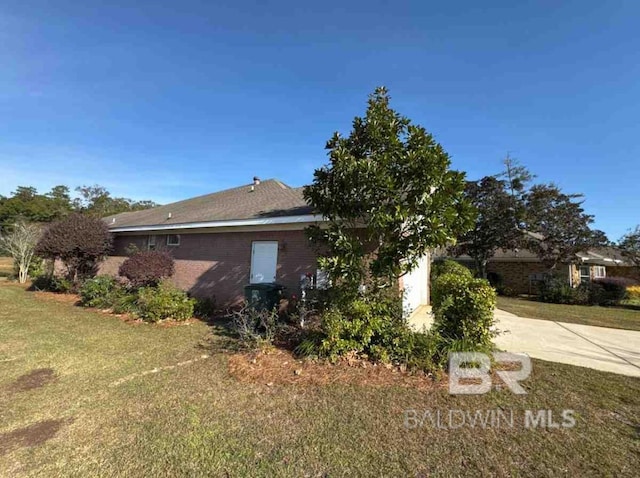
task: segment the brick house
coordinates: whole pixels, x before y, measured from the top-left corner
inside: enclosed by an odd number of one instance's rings
[[[547,266],[543,264],[537,255],[525,249],[497,251],[496,255],[487,263],[487,273],[499,276],[504,287],[518,294],[537,294],[537,284],[549,271]],[[633,269],[624,260],[618,251],[613,248],[604,248],[576,254],[575,260],[556,267],[556,273],[565,276],[569,284],[576,286],[583,282],[611,276],[631,276]],[[461,256],[454,259],[473,269],[473,260],[468,256]]]
[[[304,200],[301,188],[293,188],[275,179],[261,181],[255,177],[253,183],[222,191],[140,211],[124,213],[104,218],[114,236],[114,251],[101,266],[100,273],[116,275],[120,265],[132,251],[159,248],[168,249],[175,259],[175,273],[171,280],[179,287],[198,297],[214,297],[220,307],[231,307],[242,301],[245,285],[253,283],[276,282],[285,286],[289,294],[299,293],[301,277],[310,274],[321,280],[317,265],[317,257],[304,231],[307,226],[324,222],[322,217],[314,213]],[[402,285],[406,291],[405,306],[409,312],[428,302],[428,267],[429,259],[426,255],[417,269],[403,278]]]

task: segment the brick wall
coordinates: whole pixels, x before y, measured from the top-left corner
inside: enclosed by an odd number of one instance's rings
[[[180,246],[167,248],[165,236],[157,235],[157,244],[170,250],[176,261],[173,282],[179,287],[199,297],[215,297],[217,304],[222,307],[230,307],[240,302],[243,297],[243,287],[249,283],[252,241],[277,241],[279,247],[276,280],[287,287],[287,294],[299,293],[299,281],[302,274],[316,272],[316,255],[312,249],[304,231],[297,231],[200,233],[180,234]],[[132,244],[142,250],[146,249],[147,236],[135,235],[128,236],[118,235],[114,242],[114,255],[110,257],[102,264],[100,272],[106,274],[117,274],[118,267],[126,257],[126,250]]]
[[[504,286],[512,289],[515,293],[522,294],[537,293],[536,288],[530,286],[530,275],[548,272],[548,268],[544,264],[537,262],[527,262],[522,261],[518,262],[488,262],[487,271],[499,274],[503,280]],[[557,270],[558,274],[564,274],[568,281],[569,273],[568,266],[559,266]]]
[[[640,281],[640,268],[636,267],[626,266],[606,266],[606,273],[608,277],[625,277],[633,279]]]

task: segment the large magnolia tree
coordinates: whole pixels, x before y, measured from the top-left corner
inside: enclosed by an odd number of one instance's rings
[[[473,210],[464,197],[465,173],[450,170],[450,157],[426,130],[390,108],[388,91],[379,87],[369,98],[366,114],[353,120],[353,128],[348,138],[336,133],[327,143],[329,164],[315,171],[313,183],[305,188],[304,194],[306,201],[328,220],[328,225],[322,228],[314,227],[309,230],[311,237],[324,247],[320,265],[334,281],[355,287],[367,278],[372,278],[381,286],[387,285],[415,267],[419,258],[431,249],[449,245],[461,234],[470,228],[473,220]]]

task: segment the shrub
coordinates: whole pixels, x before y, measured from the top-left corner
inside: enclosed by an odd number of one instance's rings
[[[36,246],[35,253],[40,257],[54,260],[58,259],[62,260],[67,270],[67,278],[73,282],[77,282],[85,278],[94,276],[97,271],[99,262],[109,252],[112,242],[111,235],[106,224],[99,218],[77,214],[72,214],[51,224],[46,230]]]
[[[157,285],[160,281],[173,275],[175,266],[173,258],[168,251],[160,250],[150,250],[136,253],[124,261],[119,268],[119,275],[127,278],[134,287],[144,287]]]
[[[601,286],[604,291],[602,305],[616,305],[618,304],[627,297],[627,287],[629,287],[637,284],[637,282],[631,279],[622,277],[609,277],[608,278],[596,279],[593,283]]]
[[[85,281],[80,288],[79,292],[82,306],[100,308],[104,309],[112,307],[118,295],[121,295],[120,291],[120,287],[115,278],[110,276],[102,275]]]
[[[325,335],[320,344],[319,350],[320,354],[334,359],[349,352],[368,352],[373,338],[382,328],[382,318],[371,314],[370,310],[364,301],[354,301],[351,305],[350,310],[341,311],[337,308],[333,308],[324,312],[321,317],[322,329]]]
[[[469,278],[473,278],[473,274],[471,270],[463,265],[453,260],[449,259],[445,259],[443,260],[437,260],[432,263],[431,268],[431,281],[435,282],[436,279],[442,275],[447,274],[458,274]]]
[[[164,281],[154,287],[144,287],[139,289],[138,294],[137,306],[139,316],[144,320],[151,322],[157,322],[164,319],[185,320],[194,316],[194,310],[195,300],[188,297],[185,292],[177,288],[168,282]]]
[[[194,309],[194,316],[201,319],[207,319],[212,318],[216,311],[216,303],[214,299],[210,298],[197,298],[198,297],[194,298],[194,302],[195,300]]]
[[[50,274],[42,275],[34,279],[30,288],[30,290],[41,291],[45,291],[57,293],[72,293],[75,289],[75,284],[68,279]]]
[[[232,319],[232,327],[237,332],[242,346],[249,349],[254,349],[261,348],[272,345],[278,329],[278,313],[276,309],[257,309],[247,304],[245,304],[241,309],[233,312]]]
[[[554,276],[549,276],[539,284],[539,289],[538,300],[549,303],[564,304],[586,304],[587,300],[583,296],[581,292],[573,288],[565,278]]]
[[[132,314],[137,315],[139,314],[138,299],[137,291],[132,291],[121,287],[120,293],[115,296],[111,307],[113,314]]]
[[[474,279],[464,275],[450,273],[441,275],[435,282],[433,286],[432,302],[435,319],[434,326],[439,335],[446,341],[457,341],[464,340],[468,350],[485,350],[492,347],[492,339],[494,335],[492,328],[495,323],[494,312],[496,301],[496,292],[485,279]]]
[[[627,296],[629,300],[638,301],[640,301],[640,286],[636,285],[632,286],[628,286],[627,289]]]

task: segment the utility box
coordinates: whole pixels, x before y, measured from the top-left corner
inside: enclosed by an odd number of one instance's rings
[[[255,284],[251,284],[244,287],[245,298],[248,304],[257,310],[271,310],[277,307],[283,295],[284,286],[276,283],[257,283]]]

